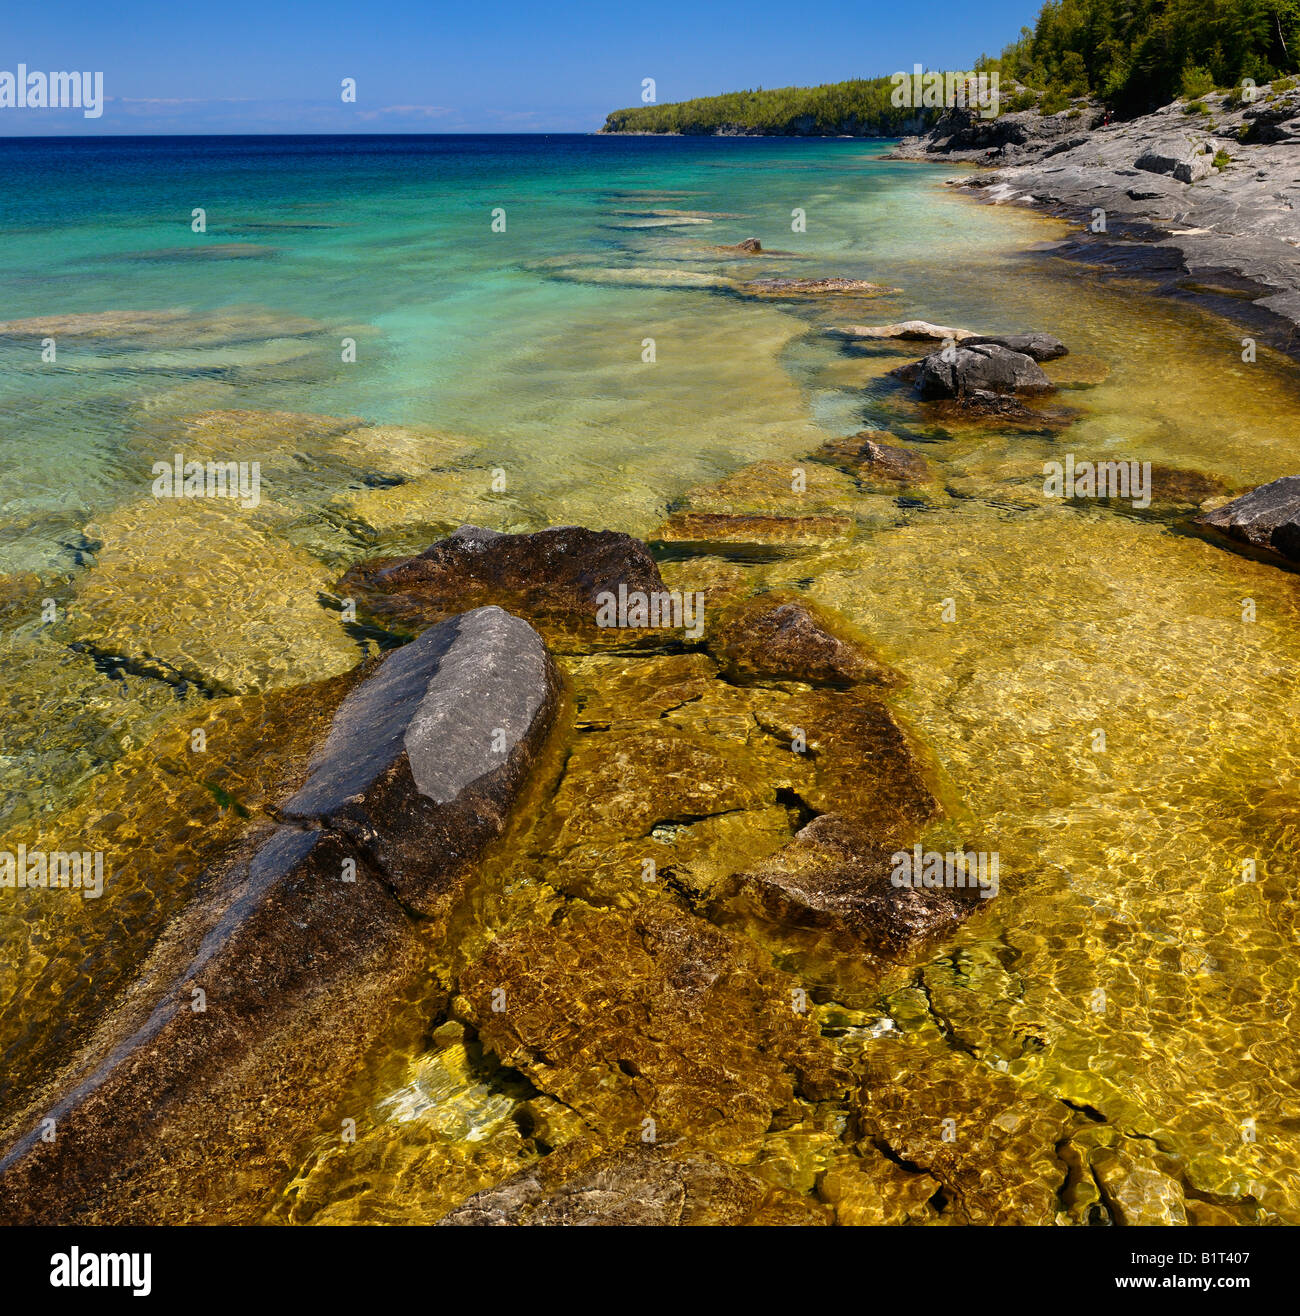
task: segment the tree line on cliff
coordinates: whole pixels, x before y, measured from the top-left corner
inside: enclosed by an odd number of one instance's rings
[[[1035,23],[997,57],[981,56],[974,69],[1000,73],[1004,84],[1002,109],[1024,109],[1035,103],[1047,113],[1063,109],[1071,97],[1094,96],[1124,117],[1143,113],[1181,96],[1196,97],[1216,87],[1234,87],[1247,77],[1261,84],[1300,68],[1300,0],[1047,0]],[[895,136],[927,127],[937,112],[894,105],[892,79],[882,76],[803,88],[755,89],[664,104],[651,104],[615,111],[606,118],[605,131],[698,134],[738,132],[778,135],[828,135]]]

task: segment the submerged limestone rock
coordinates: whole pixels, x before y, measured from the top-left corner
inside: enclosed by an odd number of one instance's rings
[[[1099,1216],[1121,1226],[1162,1225],[1187,1225],[1189,1202],[1185,1200],[1181,1178],[1175,1160],[1161,1152],[1156,1144],[1127,1137],[1111,1125],[1102,1124],[1081,1128],[1062,1148],[1062,1156],[1072,1171],[1064,1197],[1073,1218],[1081,1223],[1095,1223]],[[1237,1206],[1215,1223],[1248,1223],[1250,1214]]]
[[[842,691],[816,691],[791,695],[755,708],[755,718],[798,759],[810,759],[815,781],[799,786],[800,796],[814,812],[842,814],[882,843],[910,844],[925,824],[941,815],[941,806],[929,784],[929,775],[891,712],[864,689]]]
[[[942,1188],[938,1180],[923,1172],[904,1168],[869,1147],[860,1145],[854,1153],[842,1153],[821,1176],[817,1188],[818,1197],[833,1207],[837,1226],[856,1226],[927,1224],[937,1219],[938,1213],[931,1203]]]
[[[876,297],[896,294],[902,290],[859,279],[838,277],[812,278],[778,277],[751,280],[739,285],[738,289],[743,295],[760,298],[795,299],[840,294],[852,294],[857,296]]]
[[[706,694],[717,676],[717,664],[703,652],[660,655],[595,655],[571,660],[565,666],[575,693],[578,725],[583,728],[604,730],[659,718],[664,714]]]
[[[508,532],[522,532],[543,520],[538,513],[515,496],[491,491],[491,476],[488,470],[458,467],[434,471],[394,484],[380,483],[333,493],[325,514],[342,522],[354,540],[380,545],[384,554],[410,552],[416,555],[432,542],[453,532],[471,517],[476,523],[487,522]]]
[[[814,459],[834,465],[855,475],[866,487],[888,489],[929,482],[933,477],[929,464],[924,457],[899,446],[888,431],[864,430],[854,435],[835,438],[828,441],[811,454]]]
[[[438,1222],[443,1225],[554,1225],[695,1226],[799,1224],[819,1225],[830,1223],[814,1203],[769,1185],[709,1153],[635,1145],[601,1153],[590,1144],[562,1149],[495,1187],[476,1194]]]
[[[192,681],[213,692],[230,693],[266,691],[332,676],[354,667],[364,652],[347,634],[337,614],[321,605],[331,579],[322,565],[280,538],[284,514],[266,505],[247,510],[228,498],[146,499],[112,511],[87,528],[86,535],[99,543],[94,565],[78,578],[63,628],[69,637],[99,654],[172,682]]]
[[[1153,503],[1179,507],[1197,507],[1209,500],[1224,495],[1227,491],[1227,484],[1217,476],[1199,471],[1174,468],[1153,463],[1150,469],[1151,495]]]
[[[744,466],[714,482],[691,489],[680,505],[651,536],[652,542],[673,546],[678,551],[754,560],[820,548],[850,536],[854,519],[843,510],[858,496],[852,480],[826,465],[766,459]]]
[[[762,679],[784,679],[818,684],[845,685],[860,682],[889,686],[900,682],[898,674],[868,655],[861,646],[834,634],[808,603],[801,600],[760,595],[730,612],[710,631],[710,646],[726,664],[727,674],[731,680]]]
[[[419,979],[428,948],[407,908],[444,916],[486,844],[502,832],[505,816],[549,729],[555,706],[555,674],[540,639],[526,624],[495,609],[480,609],[431,630],[392,656],[346,698],[309,778],[284,810],[298,824],[259,829],[202,883],[198,896],[169,927],[120,1005],[10,1131],[15,1139],[0,1160],[0,1220],[42,1223],[175,1221],[202,1210],[207,1221],[246,1218],[298,1161],[294,1151],[331,1106],[385,1028],[395,1002]],[[53,1143],[40,1136],[50,1118],[59,1132]]]
[[[579,265],[563,268],[547,268],[548,277],[571,282],[630,287],[663,288],[677,288],[707,291],[731,291],[737,287],[736,280],[723,275],[665,267],[601,267]]]
[[[571,904],[548,926],[532,927],[498,938],[460,980],[457,1006],[477,1028],[481,1042],[507,1065],[522,1070],[537,1087],[575,1109],[614,1140],[639,1139],[652,1127],[656,1141],[724,1149],[754,1145],[796,1093],[822,1100],[843,1088],[832,1050],[797,1004],[796,983],[771,969],[765,956],[749,943],[662,902],[624,913]]]
[[[868,1056],[856,1124],[862,1138],[939,1181],[947,1200],[942,1214],[956,1223],[1055,1225],[1060,1207],[1059,1191],[1068,1171],[1057,1148],[1085,1119],[1061,1103],[1035,1094],[971,1058],[942,1044],[910,1039],[885,1039],[873,1045]]]
[[[553,803],[554,822],[544,830],[542,877],[552,888],[595,903],[627,908],[651,899],[682,897],[694,908],[735,867],[760,861],[785,844],[792,832],[792,806],[780,802],[781,792],[812,781],[807,763],[779,749],[762,730],[752,713],[753,695],[718,679],[717,663],[701,652],[669,655],[599,655],[566,663],[578,710],[576,722],[582,733],[568,757]]]
[[[891,879],[897,867],[893,846],[878,843],[844,818],[823,814],[804,827],[789,845],[767,861],[722,883],[718,897],[720,907],[730,914],[758,918],[783,928],[811,929],[824,934],[840,951],[863,950],[881,959],[903,962],[913,959],[971,915],[981,903],[978,889],[964,888],[896,886]]]
[[[181,447],[187,459],[258,460],[273,497],[282,498],[284,490],[303,484],[314,470],[330,474],[335,484],[349,473],[360,473],[372,480],[407,481],[428,474],[436,465],[463,457],[473,446],[466,438],[429,427],[370,424],[359,418],[279,411],[217,409],[186,416],[181,423],[181,433],[162,447]]]
[[[546,626],[549,631],[576,637],[588,643],[628,643],[655,639],[655,632],[639,625],[597,625],[605,601],[637,593],[649,596],[666,591],[656,564],[644,545],[624,533],[561,526],[529,534],[505,534],[466,525],[415,557],[377,560],[349,569],[338,586],[340,594],[358,597],[375,616],[407,626],[426,625],[472,604],[498,603]]]
[[[766,759],[707,731],[654,721],[583,737],[574,748],[555,799],[555,810],[563,821],[557,845],[562,849],[596,840],[611,842],[647,836],[655,826],[689,822],[771,802],[776,788],[764,770]]]
[[[1111,376],[1111,367],[1101,358],[1087,354],[1071,353],[1066,357],[1057,358],[1050,361],[1045,372],[1056,389],[1081,389],[1094,387],[1105,382]]]
[[[136,983],[67,1069],[10,1129],[17,1137],[0,1157],[0,1219],[8,1223],[141,1223],[242,1218],[290,1167],[294,1143],[311,1130],[325,1103],[360,1063],[382,1029],[392,1001],[419,970],[422,952],[412,924],[365,860],[327,834],[280,829],[251,840],[239,856],[210,875],[202,893],[164,933]],[[56,1140],[41,1140],[44,1120],[55,1120]]]
[[[801,515],[785,516],[757,513],[688,512],[674,513],[651,534],[652,542],[694,554],[734,557],[744,560],[762,560],[770,557],[825,548],[849,538],[853,530],[853,519],[846,515]]]
[[[959,328],[935,325],[924,320],[909,320],[881,326],[869,326],[857,325],[831,328],[827,332],[832,335],[850,340],[932,340],[941,341],[950,339],[956,342],[968,340],[977,337],[973,331]]]
[[[325,682],[241,698],[205,699],[193,694],[181,701],[162,683],[131,677],[132,683],[152,688],[170,707],[165,728],[111,754],[100,738],[91,743],[104,768],[86,781],[74,804],[52,815],[8,819],[0,851],[16,852],[18,844],[47,851],[66,849],[72,837],[80,850],[104,854],[104,891],[94,900],[51,898],[47,889],[5,891],[0,928],[0,1113],[14,1110],[55,1062],[78,1049],[109,1005],[130,982],[172,916],[192,894],[196,880],[252,825],[268,820],[272,803],[304,781],[309,744],[324,731],[355,678],[352,672]],[[84,736],[88,719],[98,704],[130,707],[120,692],[125,682],[106,679],[82,659],[98,686],[74,690],[82,706],[79,724]],[[7,739],[17,748],[20,739],[12,729]],[[145,731],[136,714],[133,733]],[[41,771],[50,774],[47,750]],[[51,651],[76,658],[50,643]]]
[[[784,516],[840,513],[856,494],[853,482],[840,472],[820,465],[808,465],[798,461],[769,459],[745,465],[712,483],[691,488],[682,501],[681,510],[694,513],[752,514],[771,513]]]
[[[1199,524],[1221,533],[1230,539],[1293,561],[1300,561],[1300,476],[1286,476],[1262,486],[1199,518]]]
[[[89,312],[37,317],[0,323],[0,339],[12,340],[53,338],[94,343],[109,341],[128,347],[144,348],[159,347],[194,348],[319,333],[328,326],[317,320],[275,312],[259,306],[233,306],[211,311],[192,311],[181,309]]]

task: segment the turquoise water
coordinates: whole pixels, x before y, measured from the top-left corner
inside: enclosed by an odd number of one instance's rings
[[[746,407],[723,395],[741,383],[778,406],[763,427],[803,420],[781,405],[761,347],[790,336],[789,315],[712,296],[558,281],[556,269],[645,264],[670,242],[672,259],[689,261],[699,247],[755,236],[807,260],[745,261],[744,274],[837,273],[904,285],[940,313],[973,315],[978,307],[932,260],[938,246],[954,260],[991,260],[1017,243],[1017,227],[933,190],[941,169],[890,166],[870,159],[874,143],[582,138],[190,139],[4,144],[7,187],[0,205],[0,297],[5,319],[178,308],[227,313],[203,338],[182,324],[164,338],[60,343],[56,364],[41,364],[37,337],[0,342],[0,508],[9,515],[44,516],[1,550],[0,567],[29,571],[67,563],[66,541],[82,522],[140,491],[141,453],[125,441],[140,426],[214,407],[274,408],[435,425],[485,441],[530,492],[584,482],[588,503],[645,523],[646,498],[617,472],[640,463],[647,441],[680,424],[697,427],[693,443],[652,475],[669,493],[746,452],[755,437],[736,431]],[[738,214],[706,224],[638,231],[617,211],[660,208]],[[644,337],[658,341],[658,370],[641,367]],[[357,338],[356,364],[340,362],[345,336]],[[617,195],[643,189],[683,194],[662,199]],[[807,213],[807,233],[790,231],[795,206]],[[720,369],[709,371],[700,353],[714,343]],[[206,233],[191,231],[194,208],[206,210]],[[505,209],[505,232],[492,232],[493,208]]]

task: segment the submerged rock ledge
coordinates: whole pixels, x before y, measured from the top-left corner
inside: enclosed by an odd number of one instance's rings
[[[831,1118],[857,1086],[809,994],[836,989],[848,1001],[897,980],[980,906],[975,894],[892,884],[889,855],[948,823],[928,766],[881,696],[902,681],[852,628],[793,594],[718,590],[708,632],[686,646],[677,627],[613,649],[591,620],[596,593],[667,586],[646,545],[625,535],[566,526],[518,536],[466,527],[413,558],[362,563],[344,578],[376,613],[423,632],[365,674],[341,703],[301,786],[204,877],[192,902],[167,928],[132,984],[71,1063],[50,1078],[10,1129],[0,1168],[0,1221],[55,1223],[245,1222],[264,1218],[312,1147],[349,1112],[407,1001],[435,1036],[455,1029],[491,1072],[531,1085],[533,1118],[559,1121],[531,1137],[532,1167],[443,1189],[448,1223],[541,1220],[810,1222],[924,1213],[934,1180],[894,1168],[875,1148],[843,1149],[832,1196],[772,1184],[750,1160],[786,1121]],[[504,921],[480,907],[496,863],[490,852],[538,766],[560,709],[560,672],[532,622],[564,643],[577,716],[558,782],[536,819],[519,809],[510,853],[499,860],[533,893]],[[769,497],[766,466],[738,484],[699,498]],[[643,874],[648,851],[662,866],[649,886]],[[444,618],[458,601],[485,605]]]

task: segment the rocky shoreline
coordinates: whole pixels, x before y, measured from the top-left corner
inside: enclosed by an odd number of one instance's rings
[[[981,171],[949,184],[989,203],[1039,207],[1084,225],[1055,252],[1131,277],[1147,276],[1171,295],[1203,299],[1216,311],[1249,324],[1281,350],[1300,355],[1300,91],[1264,86],[1249,103],[1215,92],[1195,102],[1177,102],[1130,122],[1107,123],[1101,107],[1085,102],[1050,117],[1028,110],[985,121],[968,110],[948,110],[928,135],[905,139],[886,159],[979,164]],[[1095,232],[1100,214],[1105,228]]]

